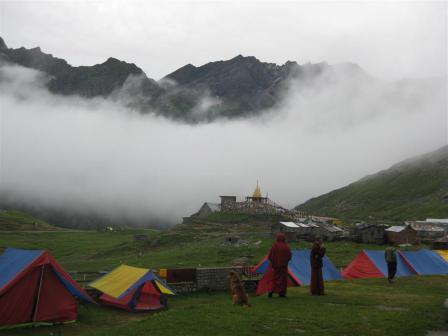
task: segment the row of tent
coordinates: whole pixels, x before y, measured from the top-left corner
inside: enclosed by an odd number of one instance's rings
[[[416,275],[448,275],[448,260],[448,256],[440,252],[426,249],[416,251],[399,251],[397,254],[397,268],[396,277]],[[364,250],[343,270],[342,275],[347,279],[387,277],[387,264],[384,255],[384,251]]]
[[[334,280],[387,277],[387,265],[384,251],[378,250],[363,250],[358,255],[341,273],[326,255],[323,259],[323,276],[325,281]],[[434,251],[426,249],[416,251],[399,251],[397,255],[397,277],[416,275],[448,275],[448,251]],[[288,286],[298,286],[309,285],[311,277],[310,256],[310,250],[293,250],[291,259],[288,265]],[[268,269],[270,263],[267,256],[253,269],[257,273],[264,274]]]
[[[77,320],[78,300],[91,303],[96,303],[86,291],[82,289],[48,252],[43,250],[25,250],[9,248],[0,257],[0,327],[23,324],[60,323]],[[101,293],[99,300],[106,304],[130,311],[162,309],[166,307],[166,295],[174,295],[173,291],[151,271],[147,269],[122,265],[88,285]],[[326,255],[323,260],[323,280],[335,280],[382,277],[387,276],[387,267],[384,257],[384,251],[363,250],[341,273]],[[397,260],[397,276],[448,274],[448,253],[425,250],[399,252]],[[294,250],[288,266],[288,286],[301,286],[310,284],[311,273],[310,262],[310,250]],[[253,270],[257,273],[263,274],[268,270],[269,262],[266,256]]]
[[[76,320],[78,312],[78,300],[90,303],[97,304],[90,295],[78,285],[53,257],[47,250],[27,250],[8,248],[0,257],[0,327],[32,324],[63,323]],[[155,310],[165,308],[166,304],[166,294],[173,295],[174,293],[167,285],[148,269],[139,268],[122,265],[89,285],[101,292],[100,301],[104,303],[130,311],[149,310]]]

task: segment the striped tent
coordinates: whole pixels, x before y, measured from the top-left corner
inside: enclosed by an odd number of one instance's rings
[[[12,248],[7,248],[0,258],[0,326],[10,326],[22,324],[30,324],[63,323],[76,320],[78,313],[78,299],[91,303],[95,303],[91,297],[77,284],[47,250],[27,250]]]
[[[436,252],[425,249],[417,251],[401,251],[397,253],[397,270],[396,277],[416,275],[441,275],[448,274],[448,262]],[[343,276],[348,279],[363,278],[376,278],[387,277],[387,264],[385,260],[385,252],[382,250],[362,250],[359,254],[342,272]]]
[[[103,303],[130,311],[156,310],[166,308],[167,301],[165,295],[174,295],[174,293],[167,285],[148,269],[134,267],[126,265],[121,265],[96,281],[89,284],[89,287],[95,288],[103,294],[99,297]]]

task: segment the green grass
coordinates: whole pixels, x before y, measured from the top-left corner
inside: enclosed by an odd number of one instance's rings
[[[62,229],[49,224],[42,220],[38,219],[23,212],[15,211],[0,210],[0,232],[3,231],[58,231],[62,230]]]
[[[286,299],[249,296],[253,307],[249,308],[233,306],[228,293],[198,293],[174,297],[170,301],[170,310],[149,314],[132,314],[109,308],[88,306],[80,309],[79,321],[75,324],[58,327],[45,327],[5,331],[1,335],[71,335],[101,336],[176,335],[339,335],[387,336],[402,335],[425,335],[426,330],[448,330],[446,311],[441,310],[442,303],[448,292],[448,283],[445,277],[413,277],[398,279],[394,285],[388,285],[385,279],[375,279],[331,282],[327,282],[327,295],[322,297],[310,297],[308,287],[291,288]]]
[[[446,146],[437,151],[429,154],[422,158],[417,158],[403,162],[389,169],[359,180],[349,185],[320,196],[311,199],[299,206],[301,210],[312,213],[337,217],[349,220],[373,218],[378,220],[401,221],[409,219],[444,218],[448,212],[448,201],[444,197],[448,191],[448,147]]]
[[[399,279],[395,285],[388,285],[385,279],[375,279],[331,282],[327,283],[327,295],[323,297],[311,297],[308,293],[308,287],[290,289],[288,298],[284,300],[251,296],[252,308],[233,307],[228,293],[197,293],[170,298],[170,309],[164,312],[133,314],[110,308],[90,305],[80,307],[78,322],[69,325],[0,331],[0,335],[20,336],[61,335],[189,335],[298,335],[424,335],[426,330],[448,330],[446,312],[441,307],[443,301],[448,295],[448,282],[446,277],[411,277]],[[138,266],[151,267],[227,266],[232,264],[233,259],[247,255],[252,265],[257,263],[267,252],[274,240],[270,237],[266,237],[245,225],[196,224],[192,225],[180,225],[176,229],[167,231],[135,230],[108,232],[82,231],[40,232],[9,232],[0,234],[0,248],[10,246],[25,248],[49,249],[68,271],[93,271],[110,269],[122,263]],[[350,242],[332,242],[326,244],[329,256],[338,267],[346,266],[363,248],[381,249],[385,246],[357,244]],[[238,247],[223,246],[224,236],[243,232],[250,245]],[[148,234],[148,241],[133,242],[134,234]],[[309,242],[290,243],[291,248],[309,248]]]

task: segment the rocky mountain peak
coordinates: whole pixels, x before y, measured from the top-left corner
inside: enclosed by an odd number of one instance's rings
[[[8,48],[2,37],[0,37],[0,50],[4,50],[8,49]]]

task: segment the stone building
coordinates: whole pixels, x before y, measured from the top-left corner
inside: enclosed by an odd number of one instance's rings
[[[312,235],[315,237],[320,237],[324,240],[327,241],[331,241],[335,240],[340,239],[345,236],[344,235],[344,230],[334,225],[323,223],[313,223],[316,227],[312,228]]]
[[[236,213],[249,214],[272,215],[280,215],[283,217],[293,221],[297,221],[304,217],[305,213],[301,211],[291,210],[285,208],[277,204],[266,196],[263,196],[260,187],[257,182],[256,188],[251,196],[246,196],[244,201],[238,201],[236,196],[232,195],[223,195],[219,196],[221,200],[221,204],[218,204],[207,202],[203,205],[199,211],[190,217],[184,218],[184,222],[186,222],[193,217],[206,216],[213,212],[221,212]]]
[[[357,223],[353,231],[353,239],[358,242],[374,244],[384,244],[386,238],[385,235],[385,230],[389,227],[386,225],[380,225],[368,223]]]
[[[386,236],[387,241],[393,243],[397,245],[404,244],[415,244],[417,241],[417,232],[409,225],[405,226],[393,226],[385,230]]]
[[[417,238],[419,242],[426,243],[430,243],[440,238],[444,237],[445,233],[445,229],[439,226],[426,222],[414,222],[409,225],[417,232]]]

